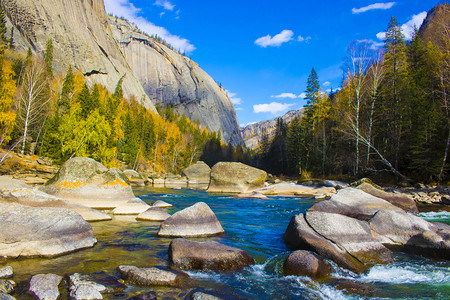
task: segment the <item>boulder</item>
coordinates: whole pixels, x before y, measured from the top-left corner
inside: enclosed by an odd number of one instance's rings
[[[184,285],[187,280],[189,279],[189,275],[183,272],[161,267],[137,268],[139,267],[124,265],[120,265],[117,269],[128,282],[132,284],[144,286],[176,286],[178,287]]]
[[[165,179],[161,178],[154,178],[153,181],[153,187],[158,188],[164,188],[165,186]]]
[[[290,196],[305,197],[310,198],[319,196],[330,197],[337,192],[334,187],[321,187],[309,186],[292,183],[279,183],[277,184],[269,185],[269,186],[257,189],[254,191],[264,195],[283,196]]]
[[[0,292],[0,300],[15,300],[17,299],[13,297],[8,294],[7,294]]]
[[[116,277],[109,276],[102,272],[98,273],[92,274],[84,274],[76,273],[69,276],[69,286],[70,294],[71,298],[83,300],[88,299],[103,299],[103,294],[109,294],[122,292],[126,289],[126,285],[119,282]]]
[[[362,221],[342,215],[331,213],[312,211],[306,213],[305,219],[314,231],[345,250],[365,265],[370,267],[377,264],[385,264],[393,261],[391,252],[378,240],[372,236],[371,229],[367,222]]]
[[[300,276],[307,276],[316,279],[321,279],[327,277],[329,277],[332,272],[332,268],[329,262],[315,254],[309,251],[297,250],[289,255],[285,261],[283,267],[285,276],[291,275]]]
[[[127,300],[157,300],[157,296],[156,292],[150,291],[152,292],[145,292],[132,297]]]
[[[0,203],[0,238],[0,256],[14,257],[23,256],[37,256],[50,257],[67,253],[80,249],[91,247],[98,241],[95,238],[91,225],[84,220],[79,214],[69,209],[63,208],[39,208],[26,206],[15,203]]]
[[[94,208],[103,209],[112,209],[130,200],[135,198],[128,180],[122,171],[114,168],[108,169],[103,165],[90,158],[81,157],[78,157],[67,160],[62,166],[56,175],[43,186],[41,190],[47,193]]]
[[[10,280],[0,279],[0,295],[3,294],[8,294],[14,291],[16,284],[14,281]]]
[[[418,211],[415,201],[409,196],[405,194],[401,193],[393,193],[387,192],[377,188],[370,184],[366,183],[363,183],[359,185],[358,184],[357,188],[373,196],[383,199],[407,212],[415,214],[419,212]]]
[[[369,222],[371,228],[378,235],[378,239],[386,246],[395,250],[399,250],[423,255],[433,257],[450,259],[450,226],[445,224],[431,223],[413,215],[402,212],[386,210],[380,210]]]
[[[170,217],[170,214],[169,214],[164,210],[160,207],[150,207],[150,208],[143,212],[139,214],[136,218],[136,220],[143,221],[163,221]]]
[[[15,189],[25,188],[29,188],[29,186],[25,183],[21,181],[8,176],[0,176],[0,190],[3,194],[4,191],[8,192]]]
[[[232,299],[227,297],[225,298],[220,297],[210,294],[211,293],[206,293],[202,291],[193,290],[189,295],[189,298],[186,299],[195,300],[215,300],[228,299]]]
[[[187,177],[188,181],[194,180],[200,182],[205,182],[209,183],[211,174],[211,169],[207,164],[202,161],[199,161],[194,164],[190,166],[183,170],[182,174]]]
[[[153,203],[152,207],[156,207],[165,208],[172,207],[174,206],[164,201],[158,200],[157,201]]]
[[[42,300],[54,300],[58,299],[60,295],[58,287],[61,281],[62,281],[62,277],[54,274],[39,274],[31,277],[29,291],[36,296],[37,299]]]
[[[12,277],[13,273],[13,268],[9,266],[5,266],[7,267],[0,268],[0,279],[3,279]]]
[[[292,217],[290,222],[283,237],[286,243],[294,249],[309,250],[313,251],[324,257],[332,260],[340,266],[357,273],[363,273],[368,267],[363,264],[344,249],[316,232],[312,227],[311,228],[305,219],[304,213]]]
[[[107,214],[98,210],[96,210],[78,203],[66,200],[46,193],[38,190],[27,187],[23,188],[19,188],[13,189],[3,193],[3,199],[9,202],[13,202],[29,206],[36,207],[53,207],[68,208],[73,210],[80,214],[86,221],[98,221],[111,220],[112,218]]]
[[[267,174],[265,171],[236,162],[219,162],[212,167],[211,174],[211,179],[209,187],[207,191],[209,192],[230,193],[243,193],[263,186],[267,178]]]
[[[263,199],[268,199],[268,197],[267,196],[262,194],[262,193],[255,191],[251,191],[253,192],[246,193],[242,193],[235,196],[237,198],[246,198]]]
[[[179,189],[186,189],[188,186],[188,182],[186,178],[184,177],[180,178],[166,178],[164,184],[166,188]]]
[[[131,169],[127,169],[123,171],[124,174],[128,179],[131,185],[136,186],[145,186],[145,181],[143,177],[136,171]]]
[[[309,209],[311,211],[317,211],[338,214],[361,220],[367,221],[381,209],[389,209],[399,211],[403,211],[402,209],[380,198],[375,197],[361,190],[353,188],[346,188],[340,190],[328,200],[318,202]]]
[[[118,206],[112,211],[114,215],[137,215],[142,213],[151,207],[139,198],[135,198],[130,200],[125,203],[121,204]]]
[[[180,211],[179,211],[164,221],[162,223],[159,230],[158,235],[161,236],[185,237],[202,236],[210,236],[225,233],[220,223],[214,213],[205,202],[199,202]]]
[[[245,251],[240,249],[224,245],[213,241],[199,242],[190,241],[183,238],[179,238],[172,241],[169,246],[169,261],[178,268],[185,270],[200,270],[229,271],[238,270],[255,263],[254,259]]]

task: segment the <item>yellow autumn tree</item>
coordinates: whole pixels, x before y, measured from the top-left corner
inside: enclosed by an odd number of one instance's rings
[[[15,122],[16,115],[12,108],[15,100],[14,95],[16,91],[16,85],[13,79],[13,75],[14,73],[12,69],[11,63],[3,59],[3,57],[0,57],[0,146],[10,140],[10,134],[14,126]]]

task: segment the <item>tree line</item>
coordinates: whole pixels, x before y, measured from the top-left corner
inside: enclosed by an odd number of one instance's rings
[[[275,137],[269,141],[265,135],[260,139],[261,151],[259,158],[259,165],[272,173],[306,177],[340,175],[355,177],[391,174],[393,180],[433,182],[446,182],[449,174],[448,152],[450,144],[450,116],[449,112],[450,66],[450,29],[446,21],[450,16],[449,5],[440,5],[442,10],[439,18],[434,19],[435,30],[433,37],[424,42],[416,29],[411,41],[406,41],[397,20],[393,17],[388,25],[383,49],[378,49],[363,41],[349,43],[344,64],[344,78],[341,91],[327,94],[321,91],[317,73],[313,68],[308,78],[306,94],[307,103],[303,116],[293,120],[288,126],[279,118]]]

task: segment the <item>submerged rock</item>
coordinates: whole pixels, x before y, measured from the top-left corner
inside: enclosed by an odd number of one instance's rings
[[[97,242],[90,224],[85,221],[79,214],[69,209],[63,208],[39,208],[26,206],[14,203],[7,204],[0,203],[0,238],[0,256],[14,257],[23,256],[37,256],[50,257],[67,253],[80,249],[91,247]]]
[[[164,210],[160,207],[150,207],[150,208],[143,212],[139,214],[136,218],[136,220],[143,221],[163,221],[170,217],[170,214],[169,214]]]
[[[13,268],[9,266],[1,268],[0,269],[0,279],[3,279],[12,277],[13,273]]]
[[[414,213],[414,214],[419,213],[415,202],[412,198],[405,194],[401,193],[393,193],[387,192],[377,188],[370,184],[366,183],[363,183],[359,185],[358,184],[357,188],[373,196],[383,199],[396,206],[399,207],[407,212]]]
[[[16,284],[14,281],[10,280],[0,279],[0,294],[9,294],[14,291]]]
[[[202,270],[229,271],[238,270],[255,263],[254,259],[245,251],[237,248],[231,247],[215,242],[209,241],[200,243],[181,238],[172,240],[169,246],[169,261],[175,266],[184,270]]]
[[[139,268],[134,266],[122,265],[116,269],[124,276],[126,280],[132,284],[147,286],[180,286],[184,285],[190,276],[183,272],[161,267]]]
[[[265,171],[236,162],[219,162],[212,167],[211,174],[211,178],[210,185],[207,191],[209,192],[230,193],[243,193],[263,186],[267,178],[267,174]]]
[[[330,264],[324,259],[311,252],[302,250],[297,250],[289,255],[285,261],[283,267],[284,271],[284,275],[307,276],[316,279],[320,279],[324,278],[329,277],[332,272],[332,268]]]
[[[147,292],[139,294],[128,299],[129,300],[155,300],[157,299],[157,295],[156,292],[150,291],[152,292]]]
[[[121,204],[118,206],[112,211],[114,215],[137,215],[142,213],[151,207],[139,198],[135,198],[130,200],[125,203]]]
[[[83,157],[77,157],[69,160],[64,163],[56,175],[43,186],[41,190],[47,193],[94,208],[103,209],[112,209],[124,204],[135,198],[128,180],[122,171],[114,168],[108,169],[100,163],[92,159]]]
[[[70,296],[75,299],[81,299],[79,300],[90,299],[103,299],[102,294],[109,294],[122,292],[127,286],[118,282],[117,278],[106,275],[102,272],[101,273],[91,274],[84,274],[76,273],[69,276],[70,288]]]
[[[164,208],[173,207],[173,205],[161,200],[157,200],[157,201],[153,203],[152,207],[157,207]]]
[[[58,287],[61,281],[62,281],[62,277],[54,274],[39,274],[31,277],[29,291],[35,295],[37,299],[44,300],[54,300],[58,299],[60,295]]]
[[[160,236],[186,237],[201,236],[210,236],[225,233],[219,221],[213,212],[205,202],[199,202],[178,212],[162,222],[158,234]]]

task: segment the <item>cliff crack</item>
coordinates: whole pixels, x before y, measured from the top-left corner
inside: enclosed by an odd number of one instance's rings
[[[108,73],[97,70],[92,70],[92,71],[84,73],[82,74],[87,77],[88,77],[92,75],[108,75]]]

